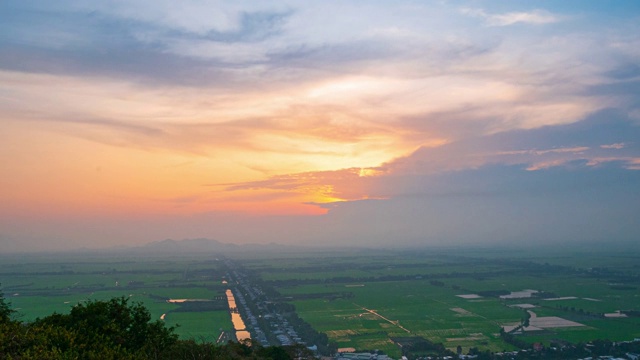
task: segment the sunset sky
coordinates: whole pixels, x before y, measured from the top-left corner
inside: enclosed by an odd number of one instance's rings
[[[133,246],[157,240],[204,237],[232,243],[381,246],[567,242],[640,242],[640,1],[166,1],[162,0],[50,1],[4,0],[0,6],[0,252]]]

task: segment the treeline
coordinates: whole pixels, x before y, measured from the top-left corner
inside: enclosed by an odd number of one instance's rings
[[[628,353],[636,353],[640,352],[640,341],[631,341],[615,342],[608,340],[597,339],[586,343],[571,344],[561,340],[551,341],[549,347],[542,346],[541,344],[532,344],[513,334],[508,333],[501,329],[500,334],[502,340],[522,350],[516,352],[516,359],[575,359],[587,357],[596,358],[600,356],[606,356],[621,357]],[[480,352],[475,349],[471,349],[469,354],[482,355],[477,359],[497,359],[512,358],[513,352],[501,353]]]
[[[402,274],[358,277],[346,276],[339,276],[322,279],[295,279],[273,280],[263,280],[262,283],[269,286],[280,287],[321,284],[348,283],[380,282],[391,281],[403,281],[421,279],[429,280],[436,279],[472,278],[480,280],[507,275],[511,276],[518,275],[540,275],[548,273],[556,273],[561,270],[562,273],[574,273],[570,269],[555,266],[550,269],[546,266],[533,263],[523,263],[527,266],[523,268],[510,268],[502,270],[497,270],[481,272],[462,272],[415,274]]]
[[[313,293],[293,294],[280,298],[280,300],[289,301],[309,300],[314,299],[323,299],[331,301],[339,299],[350,299],[355,297],[355,294],[352,292],[325,292],[323,293]]]
[[[0,292],[0,359],[123,359],[127,360],[150,359],[272,359],[282,360],[315,358],[313,353],[305,347],[300,345],[275,347],[263,347],[256,343],[241,343],[231,342],[221,345],[190,340],[180,340],[172,327],[166,327],[162,321],[152,321],[149,311],[139,303],[130,303],[128,298],[116,298],[106,301],[92,301],[78,304],[72,308],[69,314],[54,314],[26,323],[12,319],[13,311]]]
[[[492,270],[468,272],[459,272],[455,271],[448,273],[422,273],[389,275],[362,277],[341,276],[323,279],[298,279],[272,280],[266,281],[273,285],[280,286],[325,283],[334,282],[338,283],[356,281],[384,281],[407,280],[418,278],[432,279],[443,278],[470,277],[483,279],[503,275],[514,275],[521,274],[532,275],[555,274],[571,274],[592,275],[587,272],[573,267],[560,265],[542,264],[533,261],[506,259],[494,259],[488,260],[484,259],[460,257],[453,261],[443,264],[393,264],[392,268],[436,268],[447,265],[458,265],[473,268],[480,268],[484,265],[489,265],[493,268],[500,266],[505,268],[498,270]],[[349,263],[343,264],[331,263],[328,265],[309,267],[283,268],[267,268],[268,272],[276,273],[280,272],[293,273],[323,272],[366,271],[384,269],[388,268],[390,264],[378,265],[362,265]],[[260,277],[259,271],[253,270],[252,275],[256,277]]]
[[[444,344],[440,343],[434,343],[422,337],[392,337],[391,341],[398,345],[401,349],[402,355],[414,359],[420,357],[432,356],[439,357],[444,357],[446,356],[451,357],[456,355],[455,353],[445,348]]]
[[[263,280],[262,282],[265,286],[278,287],[324,284],[347,284],[356,283],[379,282],[403,281],[421,279],[461,278],[476,277],[478,273],[458,272],[443,274],[422,274],[400,275],[391,275],[373,276],[361,277],[341,276],[323,279],[297,279],[275,280]],[[482,275],[487,277],[511,274],[514,272],[505,270],[497,272],[483,273]]]

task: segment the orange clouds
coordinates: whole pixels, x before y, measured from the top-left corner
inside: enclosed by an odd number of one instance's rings
[[[0,45],[0,215],[0,223],[11,236],[22,236],[21,228],[39,229],[40,234],[91,238],[95,227],[128,240],[146,236],[200,236],[245,234],[245,239],[262,239],[266,232],[275,240],[285,235],[303,237],[347,239],[364,233],[366,239],[399,234],[418,239],[435,226],[437,236],[456,233],[455,217],[466,210],[449,198],[441,197],[422,204],[424,195],[484,193],[483,187],[495,183],[492,171],[480,172],[484,182],[463,182],[462,190],[451,183],[487,167],[507,167],[505,174],[521,171],[532,178],[568,165],[638,169],[637,123],[638,118],[638,25],[633,6],[607,9],[585,2],[580,10],[550,3],[538,10],[525,3],[483,4],[486,8],[462,9],[449,2],[233,2],[182,2],[179,7],[167,2],[142,0],[108,2],[8,2],[0,16]],[[505,212],[489,214],[483,224],[499,223]],[[479,213],[490,209],[478,201]],[[440,176],[442,191],[433,188]],[[85,223],[82,232],[74,226]]]
[[[6,173],[1,194],[6,204],[18,204],[26,211],[50,213],[71,212],[107,213],[116,212],[151,213],[200,213],[212,211],[276,214],[321,214],[327,211],[311,204],[359,198],[362,194],[345,196],[335,189],[334,179],[311,179],[295,174],[352,167],[358,165],[373,166],[403,153],[402,132],[382,123],[373,122],[356,110],[306,101],[292,97],[291,90],[266,94],[248,91],[220,95],[217,90],[172,89],[170,94],[160,89],[148,88],[108,79],[84,79],[71,77],[0,72],[0,76],[14,89],[2,100],[7,105],[1,115],[5,130],[0,136],[5,145],[0,151]],[[290,188],[223,191],[218,187],[204,187],[205,184],[255,182],[270,176],[277,177],[288,173],[298,182]],[[52,97],[49,89],[57,89]]]
[[[100,77],[83,78],[71,76],[15,73],[3,71],[0,77],[11,89],[1,101],[5,105],[1,116],[6,130],[0,137],[6,145],[0,151],[10,178],[3,181],[2,197],[28,211],[163,214],[189,214],[213,212],[241,212],[255,214],[324,214],[327,210],[314,204],[385,197],[387,192],[374,191],[372,184],[376,177],[386,174],[377,166],[392,162],[396,171],[403,158],[416,149],[440,148],[465,135],[464,127],[482,123],[479,132],[495,132],[505,128],[519,128],[572,120],[588,109],[570,101],[568,107],[553,101],[546,107],[528,103],[512,106],[528,95],[527,87],[503,81],[485,81],[484,77],[441,76],[410,78],[401,76],[339,75],[293,83],[262,84],[255,88],[188,87],[184,86],[160,87]],[[438,169],[483,164],[483,159],[461,161],[451,153],[444,153],[429,160]],[[498,112],[505,112],[504,121],[486,122]],[[203,186],[208,184],[236,184],[227,186]]]
[[[279,194],[284,198],[288,198],[293,203],[297,202],[309,205],[318,205],[335,202],[357,200],[368,198],[371,190],[368,186],[369,180],[362,178],[366,176],[374,176],[380,172],[375,169],[365,169],[354,168],[335,171],[325,171],[301,173],[277,176],[273,176],[266,180],[232,184],[225,186],[224,190],[231,198],[236,199],[242,198],[246,193],[254,193],[250,197],[255,197],[261,201],[260,194],[268,193]],[[320,213],[325,213],[324,209]]]

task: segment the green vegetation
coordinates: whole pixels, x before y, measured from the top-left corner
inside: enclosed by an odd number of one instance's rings
[[[503,251],[493,252],[474,249],[456,249],[406,252],[376,251],[338,253],[275,259],[259,258],[237,259],[240,263],[262,281],[262,286],[274,296],[295,305],[297,314],[319,331],[324,332],[341,347],[353,347],[357,349],[379,349],[394,357],[402,355],[397,339],[418,337],[434,343],[441,343],[451,351],[476,349],[493,351],[514,350],[540,342],[548,347],[552,341],[561,340],[576,343],[597,339],[630,340],[640,336],[640,316],[608,317],[603,316],[621,310],[629,315],[639,308],[640,267],[630,253],[603,252],[573,255],[571,251]],[[513,335],[520,341],[518,347],[500,336],[501,328],[527,324],[525,333]],[[527,289],[538,290],[529,298],[499,298],[504,295]],[[518,307],[522,304],[539,317],[558,317],[560,322],[542,322],[528,319],[533,315]],[[478,298],[464,298],[459,295],[477,294]],[[533,324],[545,325],[535,332]],[[566,321],[576,322],[577,326],[568,326]],[[595,263],[598,267],[584,267]]]
[[[222,282],[224,273],[215,257],[208,256],[196,257],[184,257],[176,256],[168,260],[166,256],[148,256],[143,257],[124,254],[120,256],[89,254],[80,259],[76,256],[62,255],[45,256],[33,255],[2,257],[0,263],[0,278],[7,296],[21,321],[32,321],[55,312],[60,313],[68,312],[75,304],[121,297],[142,303],[150,313],[152,319],[159,320],[164,313],[168,326],[176,326],[176,333],[183,339],[216,341],[222,330],[233,329],[224,293],[227,287]],[[195,303],[168,303],[168,299],[205,299],[210,301]]]
[[[32,324],[54,312],[67,314],[75,305],[120,298],[143,305],[154,322],[164,314],[164,322],[181,341],[204,343],[226,340],[233,329],[223,292],[234,284],[222,284],[236,265],[261,291],[260,298],[272,305],[259,309],[249,301],[248,306],[264,329],[269,328],[259,316],[277,306],[290,323],[301,323],[299,334],[310,343],[335,344],[339,348],[355,348],[359,350],[379,350],[395,358],[412,348],[416,356],[436,350],[438,343],[449,352],[499,352],[531,347],[537,343],[547,347],[556,342],[577,344],[600,339],[622,341],[640,338],[640,268],[636,260],[640,255],[632,252],[601,251],[597,254],[546,249],[532,250],[433,249],[429,251],[356,251],[296,253],[283,255],[271,254],[233,254],[232,266],[223,265],[224,256],[209,254],[186,257],[83,256],[82,260],[63,256],[4,258],[0,262],[0,276],[7,299],[16,311],[13,318]],[[528,289],[535,290],[530,297],[510,298],[504,296]],[[204,299],[208,302],[167,303],[171,299]],[[0,316],[8,317],[9,307],[0,308]],[[267,335],[269,341],[275,344],[275,336]]]
[[[276,359],[313,358],[313,354],[303,346],[275,347],[264,348],[255,343],[238,343],[230,342],[224,345],[215,345],[209,342],[198,343],[192,340],[179,340],[172,327],[167,327],[160,320],[152,321],[149,311],[140,303],[132,303],[126,298],[116,298],[105,301],[92,301],[74,306],[68,314],[53,314],[33,322],[23,323],[10,319],[11,311],[0,292],[0,359],[135,359]]]
[[[216,342],[219,334],[223,331],[230,333],[234,330],[229,321],[229,315],[228,311],[200,311],[198,312],[173,312],[167,315],[164,322],[168,326],[175,326],[175,333],[179,335],[181,339],[193,339],[202,342]],[[226,324],[225,327],[221,327],[215,328],[220,324]]]

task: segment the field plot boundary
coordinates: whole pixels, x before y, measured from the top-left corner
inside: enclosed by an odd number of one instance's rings
[[[454,295],[456,296],[465,299],[479,299],[483,297],[477,294],[461,294],[459,295]]]
[[[401,329],[410,334],[412,332],[401,325],[400,325],[399,321],[397,321],[391,320],[381,315],[377,312],[373,310],[369,309],[366,308],[358,304],[354,303],[353,304],[359,307],[367,312],[372,314]]]

